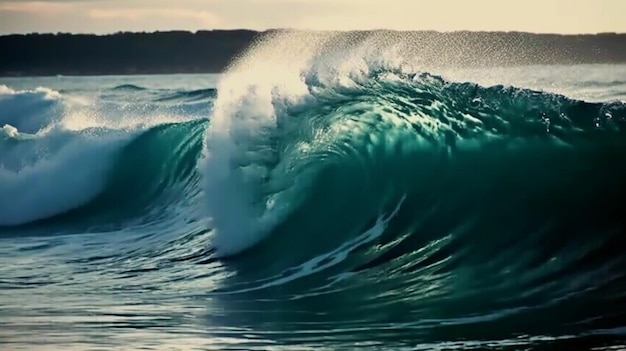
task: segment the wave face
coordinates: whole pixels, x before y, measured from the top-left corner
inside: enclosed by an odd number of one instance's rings
[[[8,318],[3,336],[15,344],[28,342],[19,331],[46,316],[55,322],[41,327],[44,335],[62,335],[61,343],[76,337],[66,331],[80,329],[81,340],[127,328],[134,339],[113,339],[110,344],[135,347],[138,340],[195,344],[199,335],[212,339],[216,348],[345,347],[358,344],[363,348],[483,349],[620,345],[626,314],[626,262],[620,246],[626,227],[621,204],[626,193],[626,105],[620,101],[587,102],[552,93],[502,85],[484,86],[469,82],[457,82],[421,69],[379,36],[357,43],[340,36],[282,34],[252,48],[223,76],[215,88],[155,90],[147,84],[117,84],[101,91],[100,98],[79,104],[59,92],[5,90],[0,97],[0,234],[6,248],[0,250],[0,286]],[[11,293],[19,288],[23,297],[43,293],[51,304],[41,312],[18,306]],[[80,319],[83,314],[103,317],[102,323]],[[29,254],[27,266],[17,261]],[[58,316],[76,316],[71,323]],[[99,292],[84,295],[91,286]]]

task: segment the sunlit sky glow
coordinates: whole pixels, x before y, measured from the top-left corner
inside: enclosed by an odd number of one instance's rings
[[[121,31],[189,30],[247,28],[261,30],[271,28],[294,28],[346,30],[357,29],[435,30],[442,31],[467,30],[491,30],[560,33],[626,32],[626,0],[377,0],[60,0],[44,1],[0,0],[0,34],[40,32],[109,33]]]

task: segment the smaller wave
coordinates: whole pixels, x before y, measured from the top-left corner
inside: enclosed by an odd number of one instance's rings
[[[69,210],[87,202],[99,193],[105,182],[114,152],[120,148],[133,135],[124,132],[101,128],[95,128],[78,131],[56,130],[37,136],[32,135],[28,138],[16,138],[22,134],[13,126],[6,125],[0,130],[6,137],[0,139],[0,204],[0,226],[14,226],[49,217]]]
[[[147,88],[132,84],[124,84],[116,86],[112,88],[111,89],[111,90],[118,91],[142,91],[147,90]]]
[[[210,88],[208,89],[201,89],[186,91],[178,91],[173,93],[169,93],[158,98],[156,101],[163,102],[172,101],[176,101],[193,102],[201,100],[209,99],[213,99],[217,97],[217,89]]]
[[[35,133],[55,122],[61,119],[63,110],[63,95],[57,91],[43,87],[39,87],[33,90],[14,90],[4,85],[0,85],[0,125],[8,124],[13,126],[22,132],[31,133]]]
[[[19,90],[0,85],[0,226],[18,226],[63,215],[93,202],[108,186],[119,160],[127,160],[122,169],[132,169],[131,178],[142,179],[134,166],[138,163],[147,172],[145,159],[158,149],[162,155],[168,155],[174,143],[152,144],[143,148],[132,141],[153,127],[167,123],[180,123],[194,120],[202,131],[210,105],[205,101],[182,103],[178,101],[170,104],[154,103],[140,103],[119,98],[123,96],[134,98],[133,91],[145,89],[134,85],[121,85],[114,88],[120,91],[94,95],[89,93],[65,94],[46,88]],[[180,96],[194,97],[216,94],[211,89],[181,92]],[[133,146],[130,151],[140,148],[144,152],[133,152],[134,158],[119,156],[130,142]],[[155,156],[150,164],[156,169],[166,166]],[[162,133],[168,135],[179,129],[173,127]],[[160,135],[161,127],[146,135]],[[195,166],[195,158],[187,157],[187,161]],[[187,135],[186,127],[182,127],[180,134]],[[164,185],[155,180],[155,188]],[[126,189],[129,187],[119,186],[114,189]]]

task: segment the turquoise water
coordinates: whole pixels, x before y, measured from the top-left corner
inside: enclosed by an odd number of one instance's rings
[[[549,347],[580,349],[617,347],[624,344],[626,262],[620,245],[626,229],[622,204],[625,193],[626,66],[590,65],[459,69],[419,67],[389,52],[327,48],[281,50],[287,38],[259,45],[222,75],[5,78],[0,81],[0,184],[0,346],[3,350],[68,349],[242,350],[377,349],[526,349]]]

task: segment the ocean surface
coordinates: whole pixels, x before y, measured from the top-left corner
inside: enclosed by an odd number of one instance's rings
[[[0,78],[0,350],[288,350],[613,349],[626,348],[626,102],[626,65],[531,66],[491,68],[424,68],[391,50],[334,46],[318,42],[292,48],[288,37],[255,46],[222,75],[192,75]]]

